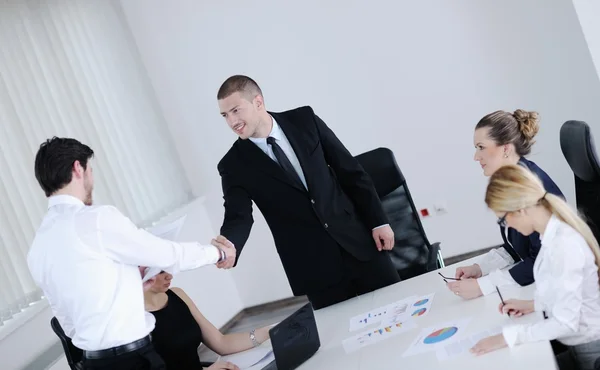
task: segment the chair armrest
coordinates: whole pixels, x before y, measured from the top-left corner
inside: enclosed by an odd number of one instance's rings
[[[427,271],[433,271],[443,267],[445,267],[442,256],[440,242],[435,242],[437,243],[432,243],[429,252],[429,256],[427,264]]]

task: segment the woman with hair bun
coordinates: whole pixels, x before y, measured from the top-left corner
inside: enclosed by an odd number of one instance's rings
[[[546,190],[550,193],[564,198],[562,192],[549,176],[533,162],[525,158],[530,153],[539,129],[539,113],[519,109],[514,112],[496,111],[483,117],[475,127],[474,139],[475,153],[474,160],[480,163],[485,176],[491,176],[501,167],[507,165],[519,165],[531,171],[540,178]],[[457,268],[455,275],[459,281],[448,283],[448,288],[461,298],[470,299],[496,292],[496,287],[518,284],[524,287],[534,282],[533,266],[541,246],[539,233],[524,235],[515,230],[500,224],[500,230],[504,243],[502,248],[492,250],[478,259],[476,264]]]

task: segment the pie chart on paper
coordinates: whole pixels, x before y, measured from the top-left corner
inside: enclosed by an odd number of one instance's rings
[[[441,342],[450,338],[456,334],[459,328],[455,327],[445,327],[447,328],[440,329],[428,335],[423,341],[424,344],[433,344]]]
[[[417,310],[410,316],[416,317],[424,315],[427,310],[426,308],[422,308]]]
[[[414,306],[420,306],[424,305],[429,302],[429,299],[424,299],[420,300],[414,303]]]

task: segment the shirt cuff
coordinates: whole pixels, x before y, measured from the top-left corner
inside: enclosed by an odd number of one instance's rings
[[[372,230],[378,229],[386,226],[389,226],[389,224],[383,224],[385,225],[381,225],[373,228]]]
[[[492,283],[490,278],[489,275],[477,279],[477,283],[478,283],[483,295],[488,295],[496,291],[495,287]]]
[[[221,249],[212,245],[209,245],[204,248],[208,249],[206,251],[208,261],[209,259],[209,264],[216,264],[219,260],[221,257]]]
[[[537,312],[544,312],[545,309],[543,305],[538,299],[534,299],[534,311]]]
[[[481,272],[482,272],[482,276],[488,275],[489,273],[492,269],[483,259],[480,260],[475,262],[480,268]]]
[[[521,327],[519,326],[509,326],[503,328],[502,331],[503,336],[505,341],[510,348],[514,347],[515,345],[519,344],[519,334]]]

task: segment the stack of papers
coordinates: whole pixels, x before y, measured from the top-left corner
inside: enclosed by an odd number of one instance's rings
[[[461,355],[467,353],[482,339],[502,333],[502,327],[497,327],[476,333],[464,338],[461,338],[455,342],[447,345],[437,350],[436,354],[439,361],[444,361]]]
[[[402,300],[389,304],[356,316],[350,319],[350,331],[354,331],[362,329],[370,325],[377,324],[381,324],[388,325],[406,321],[411,318],[416,318],[424,316],[428,314],[434,297],[434,293],[420,297],[416,296],[411,296]]]
[[[418,318],[428,314],[433,301],[434,293],[424,296],[413,296],[403,299],[356,316],[350,319],[350,331],[355,331],[371,325],[378,324],[374,329],[366,330],[358,334],[344,340],[342,344],[346,353],[350,353],[364,347],[395,336],[416,328]]]
[[[274,355],[271,346],[265,345],[264,344],[258,347],[238,353],[220,357],[217,361],[230,362],[238,366],[242,370],[246,369],[250,370],[255,368],[260,369],[274,360]]]

